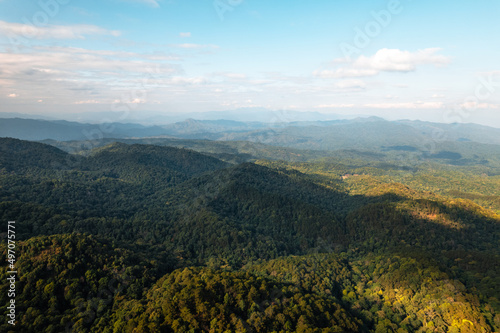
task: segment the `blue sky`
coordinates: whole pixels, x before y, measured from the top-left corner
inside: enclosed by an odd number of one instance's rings
[[[444,122],[476,122],[500,127],[500,44],[497,39],[500,28],[500,2],[493,0],[466,1],[390,0],[383,1],[321,0],[314,1],[240,0],[102,0],[98,1],[56,0],[0,0],[0,112],[18,112],[49,115],[126,110],[135,116],[165,113],[219,111],[251,107],[342,114],[371,114],[393,119],[411,118]]]

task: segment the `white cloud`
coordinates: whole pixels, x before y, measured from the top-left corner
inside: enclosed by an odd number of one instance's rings
[[[182,32],[178,35],[183,38],[187,38],[191,37],[191,32]]]
[[[158,82],[174,75],[178,75],[182,73],[180,65],[172,64],[165,60],[156,60],[157,55],[152,56],[135,53],[78,49],[74,48],[35,48],[31,52],[15,53],[0,53],[0,86],[8,89],[4,94],[8,99],[8,93],[20,91],[24,92],[16,100],[26,101],[27,96],[36,96],[35,103],[39,98],[70,104],[109,104],[115,99],[123,94],[141,92],[158,87]],[[135,105],[141,102],[133,100],[138,96],[132,96],[127,98]]]
[[[498,104],[486,103],[468,102],[464,102],[466,103],[462,103],[461,107],[465,109],[500,109],[500,105]]]
[[[159,61],[179,61],[180,57],[173,55],[166,54],[160,53],[141,53],[121,51],[103,50],[93,50],[81,48],[73,47],[60,47],[54,46],[52,47],[34,47],[35,50],[40,51],[58,53],[72,54],[81,55],[93,55],[101,57],[108,57],[115,60],[118,58],[127,59],[139,59]]]
[[[18,95],[14,93],[12,93],[7,95],[9,96],[7,97],[14,98],[18,97]]]
[[[373,103],[361,105],[362,106],[348,103],[342,104],[341,103],[337,104],[325,104],[317,105],[316,108],[347,108],[362,107],[380,109],[439,109],[444,107],[444,103],[432,102],[426,102],[419,101],[415,102],[391,103]]]
[[[22,38],[33,39],[85,39],[85,36],[90,35],[104,35],[119,36],[121,33],[115,30],[109,30],[93,25],[71,25],[67,26],[57,25],[49,25],[45,27],[35,27],[34,25],[30,25],[17,23],[12,23],[4,21],[0,21],[0,34],[11,36],[18,36]]]
[[[365,104],[364,107],[380,109],[438,109],[443,108],[444,104],[440,102],[424,102],[419,101],[415,102],[411,102],[393,103],[379,103]]]
[[[318,70],[313,72],[313,76],[324,78],[337,78],[356,77],[360,77],[373,76],[379,73],[377,70],[369,69],[344,68],[343,68],[339,68],[335,70]]]
[[[206,78],[200,77],[174,77],[172,78],[167,80],[166,84],[183,85],[192,85],[203,84],[207,82]]]
[[[124,102],[123,100],[115,99],[113,102],[113,103],[118,104],[142,104],[146,103],[146,100],[138,98],[137,98]]]
[[[101,52],[90,50],[67,48],[55,48],[53,52],[40,50],[30,53],[0,53],[0,62],[3,66],[3,76],[14,80],[18,78],[22,80],[22,76],[28,75],[33,78],[37,73],[42,74],[46,79],[63,78],[69,75],[73,75],[73,80],[79,77],[78,73],[85,71],[85,77],[89,77],[89,72],[105,74],[123,75],[127,73],[146,73],[157,72],[157,75],[176,72],[178,70],[174,66],[167,64],[162,61],[151,60],[141,54],[121,54],[122,58],[115,56],[112,51],[108,52],[104,51]]]
[[[430,48],[414,52],[404,51],[397,49],[388,49],[384,48],[376,52],[373,56],[369,57],[361,56],[353,62],[352,66],[355,68],[369,69],[379,71],[392,71],[407,72],[415,70],[417,65],[425,64],[444,65],[450,63],[450,58],[445,56],[435,54],[442,49],[436,48]]]
[[[436,53],[442,49],[436,48],[429,48],[413,52],[396,49],[388,49],[384,48],[377,51],[374,55],[368,57],[361,56],[354,60],[349,62],[344,59],[336,59],[331,63],[336,64],[341,64],[339,68],[333,69],[317,70],[313,72],[314,76],[322,78],[338,78],[361,77],[375,76],[381,72],[406,72],[415,71],[418,65],[432,64],[438,66],[446,65],[450,62],[450,58]]]

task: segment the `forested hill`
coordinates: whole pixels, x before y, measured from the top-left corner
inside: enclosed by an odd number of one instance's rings
[[[135,144],[131,145],[120,143],[113,143],[102,148],[98,148],[86,159],[84,168],[91,170],[100,170],[104,169],[115,170],[120,178],[120,171],[131,173],[144,169],[146,172],[143,176],[147,176],[147,172],[155,168],[162,171],[168,170],[182,175],[186,177],[190,177],[211,171],[223,168],[228,166],[228,164],[217,159],[190,150],[177,148]]]
[[[114,142],[94,150],[87,158],[77,155],[69,154],[52,146],[40,143],[8,138],[0,138],[0,162],[3,167],[10,171],[20,172],[24,168],[34,167],[49,170],[80,170],[91,171],[114,170],[127,170],[131,173],[137,168],[159,168],[163,171],[174,172],[189,177],[229,166],[228,164],[212,157],[189,150],[170,147],[134,144],[130,145]]]
[[[185,149],[147,145],[114,143],[93,150],[86,156],[69,154],[48,145],[12,139],[0,139],[0,215],[2,221],[15,220],[19,258],[16,264],[19,271],[18,294],[19,327],[26,332],[159,332],[164,331],[301,332],[493,332],[500,329],[500,218],[495,212],[466,199],[457,199],[394,182],[382,182],[368,175],[351,175],[343,180],[338,166],[312,163],[295,164],[265,161],[230,165],[216,158]],[[0,289],[0,302],[5,305],[8,301],[5,282]],[[0,330],[9,331],[3,315]],[[8,249],[5,240],[1,249],[5,257]],[[365,170],[378,170],[374,164]]]
[[[54,147],[44,144],[33,142],[23,141],[18,139],[8,138],[0,138],[0,165],[7,171],[14,171],[18,173],[25,169],[33,167],[43,169],[51,169],[56,164],[63,165],[68,157],[68,154]],[[73,159],[78,160],[78,156],[72,156]]]

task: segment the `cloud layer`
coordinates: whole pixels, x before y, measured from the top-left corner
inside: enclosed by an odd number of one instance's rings
[[[69,25],[65,26],[61,25],[50,25],[43,27],[37,27],[33,25],[7,22],[0,20],[0,34],[2,34],[12,38],[14,36],[29,39],[65,39],[69,40],[74,39],[85,39],[85,36],[92,35],[108,35],[116,37],[121,35],[120,31],[114,30],[109,30],[93,25]]]
[[[438,66],[444,66],[450,62],[450,58],[442,55],[436,54],[442,49],[438,48],[429,48],[413,52],[396,49],[389,49],[386,48],[378,50],[373,56],[359,56],[357,59],[350,61],[343,59],[337,59],[332,62],[335,64],[342,64],[334,69],[317,70],[312,73],[317,77],[328,78],[368,77],[377,75],[381,72],[408,72],[415,71],[417,66],[430,64]]]
[[[376,52],[376,54],[370,57],[361,56],[353,62],[352,66],[355,68],[367,69],[377,71],[386,71],[407,72],[414,71],[417,65],[429,64],[438,65],[444,65],[449,63],[450,59],[445,56],[435,54],[442,49],[436,48],[430,48],[414,52],[404,51],[397,49],[388,49],[384,48]]]

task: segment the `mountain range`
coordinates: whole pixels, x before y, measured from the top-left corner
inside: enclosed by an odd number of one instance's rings
[[[188,119],[184,121],[162,126],[147,126],[129,123],[86,124],[73,122],[14,118],[5,118],[0,121],[0,136],[29,140],[42,140],[49,139],[61,141],[76,140],[88,140],[106,138],[125,138],[168,137],[183,139],[205,139],[221,141],[247,141],[298,148],[328,150],[362,147],[368,149],[394,145],[405,145],[420,146],[434,142],[474,142],[486,144],[500,144],[500,129],[474,124],[447,124],[416,121],[388,121],[375,117],[347,120],[275,122],[267,123],[254,121],[248,122],[229,120],[202,120]]]

